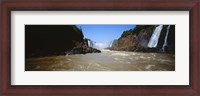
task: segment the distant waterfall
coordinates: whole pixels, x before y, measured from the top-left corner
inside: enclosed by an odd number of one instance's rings
[[[89,39],[88,42],[88,46],[91,47],[91,44]]]
[[[108,47],[112,47],[113,41],[111,41]]]
[[[167,31],[165,37],[164,43],[162,49],[163,52],[165,52],[165,46],[169,45],[167,43],[169,42],[167,42],[169,30],[170,28],[170,24],[167,28]]]
[[[160,26],[157,26],[152,35],[147,46],[150,48],[155,48],[157,46],[159,37],[160,37],[160,34],[163,27],[163,25],[158,25]]]
[[[93,47],[93,46],[95,42],[89,39],[87,41],[89,47]]]

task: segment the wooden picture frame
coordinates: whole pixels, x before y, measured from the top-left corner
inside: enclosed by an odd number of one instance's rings
[[[0,94],[4,96],[31,96],[35,95],[40,96],[57,96],[64,95],[62,96],[71,95],[118,95],[149,96],[153,96],[157,95],[162,96],[168,95],[169,96],[200,96],[200,84],[199,80],[200,76],[199,74],[200,70],[199,63],[199,30],[199,0],[48,0],[2,0],[1,5],[0,39],[1,52],[0,54],[0,70],[1,79],[0,83],[1,90]],[[42,11],[87,11],[189,11],[190,20],[189,22],[190,28],[189,33],[190,31],[190,72],[189,70],[190,84],[188,85],[32,85],[34,86],[28,85],[11,85],[11,47],[12,49],[11,42],[11,12],[16,10],[23,11],[35,11],[33,10]]]

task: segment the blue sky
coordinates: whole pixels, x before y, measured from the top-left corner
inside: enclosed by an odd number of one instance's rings
[[[136,26],[134,25],[77,25],[79,29],[81,27],[82,30],[84,35],[84,38],[88,38],[94,41],[95,41],[97,46],[102,48],[107,47],[109,42],[113,41],[114,39],[118,39],[125,30],[133,29]],[[99,45],[101,46],[98,46]]]

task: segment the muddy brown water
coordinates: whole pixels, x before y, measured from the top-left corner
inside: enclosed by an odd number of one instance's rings
[[[175,71],[175,55],[171,54],[155,53],[150,53],[130,52],[118,51],[102,50],[102,52],[100,53],[77,54],[73,55],[57,56],[41,57],[35,58],[27,58],[25,61],[25,70],[28,71]]]

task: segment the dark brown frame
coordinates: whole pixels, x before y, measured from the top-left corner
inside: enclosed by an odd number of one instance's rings
[[[0,71],[1,82],[0,80],[1,87],[0,85],[1,90],[0,95],[5,96],[31,96],[35,95],[40,96],[46,96],[77,95],[117,95],[140,96],[153,96],[157,95],[162,96],[200,96],[200,79],[199,55],[199,32],[199,4],[200,4],[198,0],[5,0],[1,2],[0,39]],[[53,11],[59,10],[68,11],[72,10],[77,11],[77,10],[82,11],[103,11],[101,10],[108,11],[168,11],[189,11],[190,13],[190,45],[190,84],[185,86],[175,85],[131,85],[86,85],[69,85],[71,86],[66,85],[60,86],[61,85],[51,86],[52,85],[46,86],[39,85],[31,86],[27,85],[27,86],[16,86],[11,85],[11,68],[10,70],[11,64],[11,31],[11,11],[15,10],[21,10],[32,11],[37,10],[41,11],[46,10]]]

